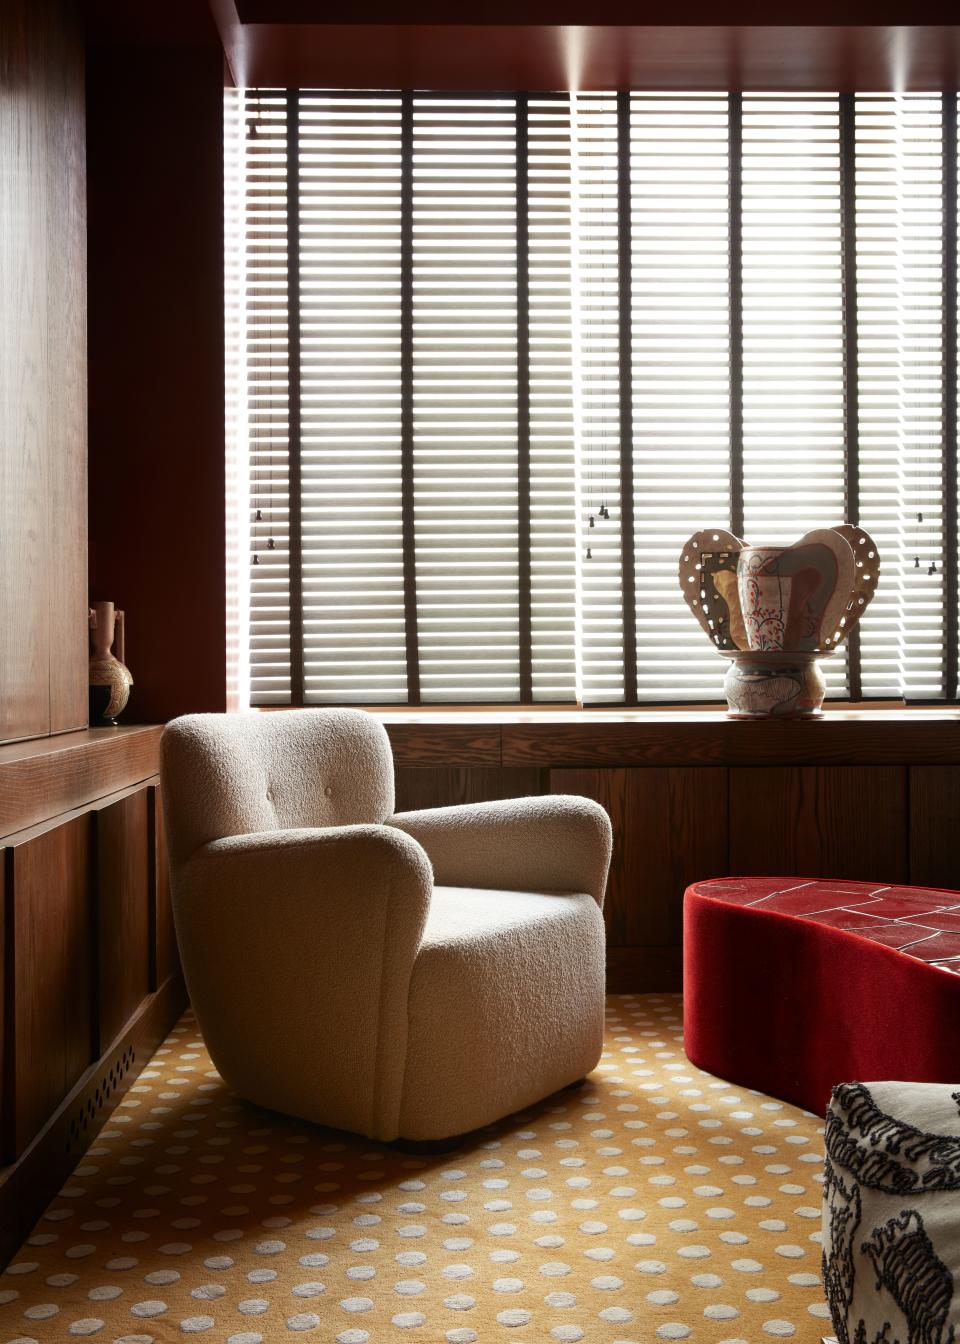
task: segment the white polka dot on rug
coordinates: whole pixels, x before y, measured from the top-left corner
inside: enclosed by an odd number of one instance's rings
[[[748,1289],[745,1295],[750,1302],[763,1303],[780,1300],[781,1295],[776,1289],[762,1287]]]
[[[170,1344],[191,1334],[232,1344],[261,1344],[301,1334],[322,1344],[387,1344],[405,1338],[431,1344],[510,1344],[757,1344],[761,1338],[810,1343],[829,1328],[820,1282],[816,1174],[798,1164],[803,1155],[822,1157],[822,1123],[784,1104],[774,1113],[761,1110],[766,1097],[738,1092],[684,1061],[675,998],[637,995],[611,999],[604,1060],[578,1093],[551,1098],[463,1143],[453,1160],[441,1161],[252,1109],[223,1086],[193,1032],[175,1032],[92,1144],[100,1151],[81,1157],[91,1179],[68,1181],[1,1283],[0,1342],[29,1334],[36,1344],[58,1344],[86,1321],[103,1320],[90,1339],[108,1344]],[[810,1154],[788,1151],[789,1137],[804,1137]],[[135,1238],[137,1256],[114,1255]],[[289,1178],[310,1194],[295,1200]],[[777,1131],[775,1117],[796,1122]]]
[[[292,1331],[301,1332],[314,1329],[320,1325],[320,1317],[315,1313],[297,1313],[287,1319],[286,1324],[287,1328]]]
[[[161,1315],[169,1309],[163,1300],[147,1299],[134,1304],[130,1308],[130,1313],[136,1317],[149,1318]]]
[[[340,1305],[343,1310],[354,1313],[363,1312],[373,1309],[374,1304],[371,1299],[363,1297],[352,1297],[341,1300]]]
[[[472,1296],[468,1294],[453,1294],[443,1299],[443,1305],[450,1310],[464,1311],[468,1311],[472,1309],[476,1306],[476,1299]]]
[[[628,1309],[621,1307],[607,1307],[598,1312],[598,1317],[606,1323],[615,1324],[624,1324],[630,1322],[633,1318],[633,1313]]]
[[[262,1314],[269,1309],[270,1303],[265,1299],[261,1299],[254,1298],[240,1301],[237,1306],[237,1310],[245,1315],[255,1315]]]
[[[513,1308],[499,1312],[496,1317],[497,1322],[502,1325],[513,1328],[522,1326],[528,1324],[532,1318],[532,1313],[526,1310],[517,1308]]]

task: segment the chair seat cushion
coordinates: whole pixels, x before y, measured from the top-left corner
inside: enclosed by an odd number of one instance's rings
[[[432,1139],[469,1132],[573,1082],[596,1066],[602,1047],[604,974],[604,936],[602,914],[590,895],[436,886],[428,918],[410,982],[407,1060],[401,1107],[400,1134],[409,1139]]]
[[[835,1089],[827,1116],[823,1224],[823,1279],[837,1338],[845,1344],[909,1341],[949,1344],[960,1337],[960,1091],[955,1086],[894,1082],[843,1084]]]

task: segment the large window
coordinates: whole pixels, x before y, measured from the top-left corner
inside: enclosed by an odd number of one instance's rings
[[[955,700],[957,691],[957,99],[952,95],[567,94],[507,95],[249,90],[231,94],[227,147],[228,249],[239,620],[253,703],[680,702],[717,700],[724,668],[682,601],[676,576],[680,547],[694,529],[718,523],[755,542],[791,541],[810,528],[856,520],[876,537],[883,557],[880,588],[856,638],[824,667],[835,697]]]

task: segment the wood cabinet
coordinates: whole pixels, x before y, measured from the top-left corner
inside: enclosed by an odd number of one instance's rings
[[[11,1160],[20,1154],[91,1063],[95,1047],[93,891],[91,887],[92,827],[86,814],[35,835],[7,841],[7,1001],[11,1018],[7,1035],[11,1092],[10,1123],[5,1139],[5,1156]]]
[[[102,1117],[177,1018],[185,1003],[173,934],[157,774],[160,727],[88,730],[38,744],[33,755],[26,744],[0,746],[0,818],[28,823],[0,837],[0,879],[3,991],[0,1002],[3,1067],[0,1071],[0,1256],[14,1248],[62,1181]],[[53,811],[66,799],[70,807]]]
[[[3,510],[0,543],[0,741],[33,737],[80,727],[87,722],[86,192],[85,169],[84,36],[79,6],[71,0],[6,0],[0,5],[3,99],[0,169],[0,494]]]
[[[861,766],[740,767],[729,771],[729,871],[744,875],[777,875],[799,873],[805,876],[873,880],[890,883],[904,882],[910,879],[907,839],[908,817],[907,768],[899,766]]]
[[[566,792],[592,797],[603,805],[613,821],[614,849],[605,910],[608,942],[608,985],[618,991],[680,990],[682,898],[686,886],[699,878],[736,874],[826,876],[960,888],[960,851],[955,821],[960,812],[960,712],[940,709],[928,711],[828,711],[816,722],[734,722],[720,712],[555,712],[444,713],[441,722],[410,712],[382,712],[395,753],[398,809],[520,796],[525,793]]]
[[[104,1052],[141,1005],[151,988],[151,965],[154,959],[150,944],[155,883],[150,872],[151,846],[148,833],[151,809],[147,785],[91,812],[95,842],[94,892],[97,978],[97,1054]]]

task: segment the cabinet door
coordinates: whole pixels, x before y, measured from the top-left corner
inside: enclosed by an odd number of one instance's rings
[[[150,990],[150,860],[148,791],[143,788],[95,812],[99,986],[99,1051],[104,1052],[126,1024]]]
[[[681,977],[682,907],[684,890],[694,880],[727,873],[727,771],[721,767],[558,769],[550,771],[551,792],[585,795],[601,803],[613,821],[614,849],[605,905],[610,989],[621,991],[679,990]]]
[[[895,883],[907,881],[907,793],[905,769],[899,766],[734,768],[730,772],[730,872],[740,875],[827,877]]]
[[[169,870],[161,792],[159,785],[153,785],[148,789],[150,810],[152,909],[152,956],[151,989],[158,989],[180,968],[173,920],[170,891]]]
[[[8,965],[14,968],[12,999],[12,1056],[7,1073],[13,1084],[13,1105],[6,1129],[7,1157],[12,1159],[24,1149],[94,1058],[93,914],[91,897],[92,821],[88,813],[12,847],[7,898],[12,947]]]
[[[960,814],[960,766],[920,766],[909,769],[910,845],[910,882],[917,885],[945,887],[954,890],[960,888],[960,846],[955,829],[957,818]]]

